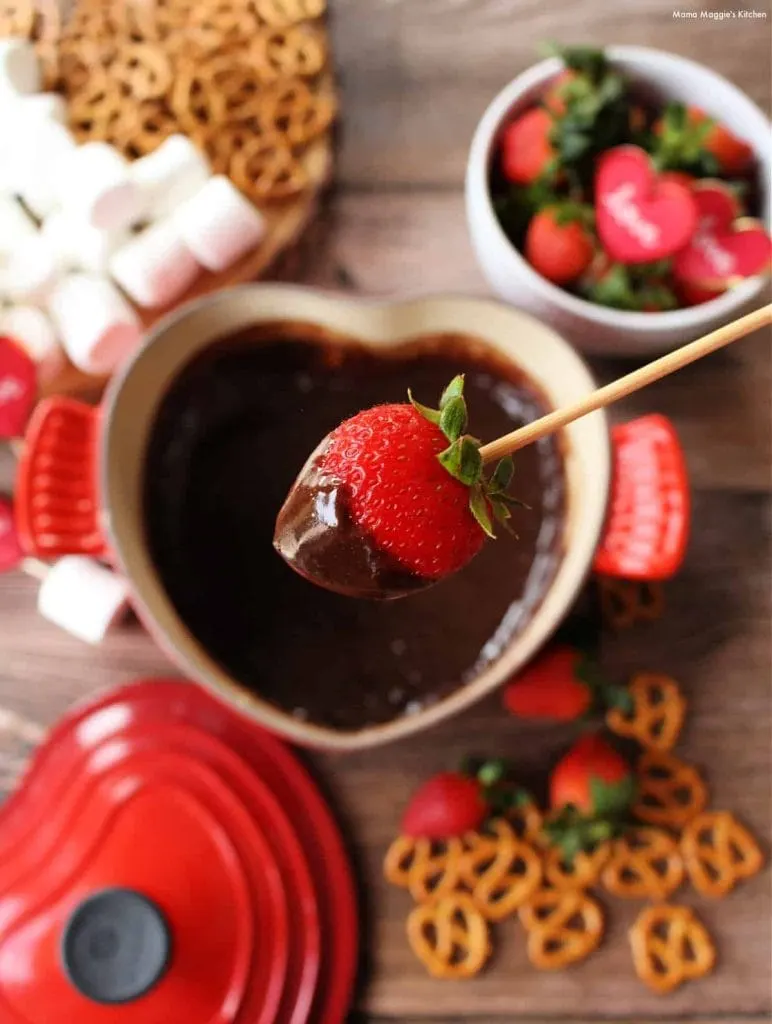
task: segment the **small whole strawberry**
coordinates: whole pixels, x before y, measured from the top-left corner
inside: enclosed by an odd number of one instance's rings
[[[748,144],[735,136],[723,125],[709,118],[705,112],[695,107],[688,107],[687,114],[689,123],[693,126],[705,126],[706,130],[702,142],[704,149],[716,159],[720,172],[732,176],[745,172],[753,159],[753,150]]]
[[[611,817],[625,812],[631,804],[635,791],[635,780],[630,765],[607,741],[597,734],[583,736],[553,769],[550,779],[550,805],[554,812],[569,808],[588,817]]]
[[[587,714],[594,709],[605,710],[611,707],[620,707],[624,710],[631,710],[631,701],[626,690],[609,685],[602,681],[597,667],[584,652],[573,646],[562,644],[548,649],[533,661],[516,677],[507,684],[504,691],[504,706],[512,714],[523,719],[539,719],[557,722],[573,721]]]
[[[0,574],[16,569],[22,561],[23,554],[15,525],[13,508],[11,502],[4,497],[0,496]]]
[[[484,794],[484,787],[478,779],[455,772],[443,772],[431,778],[420,787],[411,800],[403,816],[401,830],[406,836],[442,839],[460,835],[478,829],[488,814],[488,806]]]
[[[21,437],[35,401],[37,390],[37,370],[34,362],[20,344],[8,337],[0,337],[0,439],[11,439]]]
[[[461,374],[443,392],[438,409],[427,408],[410,398],[410,403],[382,405],[358,413],[330,433],[293,487],[277,519],[274,546],[291,567],[314,582],[341,593],[378,598],[397,597],[458,571],[478,553],[487,536],[494,537],[493,520],[507,527],[512,504],[521,504],[506,493],[515,468],[510,458],[501,460],[489,478],[484,477],[479,441],[466,434],[467,414]],[[356,586],[351,581],[352,563],[358,564]]]
[[[557,284],[567,284],[579,278],[593,261],[594,249],[592,236],[587,229],[580,213],[576,213],[566,204],[562,206],[548,207],[536,214],[530,221],[525,238],[525,257],[534,269],[547,279]]]
[[[524,185],[533,183],[546,172],[555,155],[550,139],[553,121],[549,112],[539,107],[530,110],[511,121],[504,129],[501,136],[501,165],[504,176],[510,182]]]

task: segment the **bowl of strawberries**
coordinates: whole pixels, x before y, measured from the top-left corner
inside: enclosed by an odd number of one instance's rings
[[[710,69],[682,57],[647,48],[620,46],[601,51],[585,47],[565,48],[518,76],[489,105],[474,134],[466,174],[466,211],[472,243],[482,272],[498,296],[543,318],[586,352],[635,356],[667,350],[736,317],[761,296],[772,262],[769,228],[772,217],[772,127],[767,117],[745,94]]]

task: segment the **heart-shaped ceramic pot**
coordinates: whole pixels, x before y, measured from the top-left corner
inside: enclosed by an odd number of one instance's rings
[[[299,720],[240,684],[208,652],[180,618],[154,565],[146,540],[143,504],[146,452],[159,405],[185,366],[223,338],[260,325],[289,323],[301,338],[304,324],[312,336],[323,336],[327,345],[344,345],[354,339],[374,350],[385,351],[407,341],[420,345],[420,338],[450,333],[467,337],[495,357],[510,362],[536,385],[552,408],[574,402],[594,387],[586,367],[570,346],[550,329],[518,311],[493,302],[453,297],[435,297],[398,303],[352,300],[294,286],[258,284],[221,293],[178,311],[161,323],[106,393],[99,431],[99,505],[107,552],[132,582],[134,605],[144,623],[180,669],[262,725],[300,744],[333,749],[358,749],[401,738],[439,722],[483,697],[526,662],[551,635],[571,606],[591,566],[605,520],[610,474],[610,444],[605,415],[597,412],[567,427],[563,440],[566,504],[559,563],[551,585],[526,625],[493,663],[445,697],[417,712],[374,726],[344,731]]]

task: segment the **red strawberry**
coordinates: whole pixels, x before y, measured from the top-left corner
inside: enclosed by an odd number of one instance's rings
[[[720,290],[711,289],[700,287],[699,285],[688,282],[678,282],[677,288],[678,296],[683,305],[688,306],[695,306],[711,300],[724,293]]]
[[[480,550],[486,535],[494,537],[493,518],[506,526],[511,514],[509,504],[520,504],[506,494],[514,469],[511,458],[503,459],[488,479],[484,477],[479,441],[465,434],[467,415],[461,374],[444,391],[437,411],[414,402],[378,406],[354,415],[329,434],[296,482],[277,518],[274,546],[296,571],[323,586],[342,593],[379,598],[397,597],[461,569]]]
[[[556,154],[550,142],[550,137],[553,121],[549,113],[542,108],[534,108],[510,122],[504,129],[501,138],[501,157],[503,173],[509,181],[519,184],[529,184],[541,177]]]
[[[694,176],[683,171],[672,170],[662,172],[659,176],[659,182],[668,182],[677,184],[690,189],[697,179]]]
[[[594,251],[592,237],[579,220],[564,220],[559,207],[548,207],[535,215],[529,223],[525,241],[525,256],[529,263],[544,277],[557,284],[566,284],[577,279],[591,263]]]
[[[567,646],[557,646],[536,659],[518,676],[507,685],[504,692],[504,703],[507,710],[519,717],[533,719],[547,719],[555,721],[571,721],[586,713],[593,702],[592,687],[581,677],[582,667],[586,660],[585,655],[577,649]]]
[[[446,772],[434,776],[421,786],[408,805],[402,820],[402,833],[409,836],[439,839],[461,835],[468,831],[478,829],[487,815],[488,809],[481,784],[478,780],[453,772]]]
[[[6,498],[0,497],[0,573],[8,572],[18,567],[24,557],[19,541],[15,525],[13,509],[11,503]]]
[[[747,169],[753,159],[753,150],[748,144],[735,136],[725,127],[719,123],[714,123],[709,129],[703,140],[703,147],[715,157],[722,172],[729,175],[741,174]],[[703,124],[708,118],[707,114],[699,108],[689,106],[687,113],[689,122],[693,125]]]
[[[635,784],[629,764],[598,734],[583,736],[553,769],[550,780],[550,806],[556,811],[569,807],[589,817],[604,817],[618,815],[628,808],[634,796]]]

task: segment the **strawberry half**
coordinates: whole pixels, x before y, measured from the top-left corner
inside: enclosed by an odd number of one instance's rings
[[[479,442],[465,433],[468,414],[463,396],[463,376],[457,376],[444,391],[436,411],[416,402],[376,406],[357,414],[330,433],[300,475],[278,517],[274,546],[295,570],[320,585],[352,596],[395,597],[440,580],[464,567],[482,547],[486,536],[494,537],[493,520],[508,526],[511,504],[520,504],[506,493],[514,471],[512,459],[502,459],[489,479],[484,478]]]

